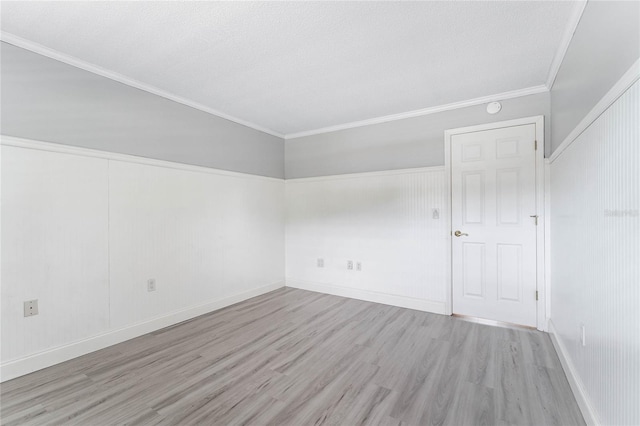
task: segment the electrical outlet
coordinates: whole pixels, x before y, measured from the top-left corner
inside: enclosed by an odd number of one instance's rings
[[[156,291],[156,280],[154,279],[149,279],[147,282],[147,291],[150,292]]]
[[[580,329],[580,338],[581,344],[583,347],[586,346],[586,334],[585,325],[583,324],[581,324]]]
[[[322,258],[318,258],[317,261],[317,267],[320,268],[324,268],[324,259]]]
[[[25,301],[24,304],[24,317],[27,317],[36,315],[39,313],[38,308],[38,301],[36,298],[35,300]]]
[[[357,263],[356,261],[356,271],[361,271],[362,269],[362,263],[358,261]]]
[[[432,218],[437,220],[438,219],[440,218],[440,213],[438,208],[434,208],[433,210],[432,208]]]
[[[349,270],[353,270],[354,266],[353,263],[354,262],[350,260],[348,261],[347,262],[347,269]]]

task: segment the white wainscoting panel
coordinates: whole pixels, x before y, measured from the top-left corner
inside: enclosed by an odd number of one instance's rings
[[[616,425],[640,425],[640,300],[640,83],[636,82],[551,162],[551,229],[552,327],[560,354],[566,364],[578,400],[589,422]],[[586,341],[582,344],[582,327]]]
[[[214,310],[284,286],[284,180],[228,172],[31,141],[24,141],[2,136],[2,326],[0,379],[4,381]],[[39,315],[23,318],[23,300],[39,299]],[[147,292],[147,279],[156,279],[156,291]]]
[[[218,298],[224,298],[283,280],[284,261],[283,182],[273,179],[240,178],[121,162],[110,161],[110,232],[111,326],[118,327]],[[147,279],[156,279],[156,292],[147,292]]]
[[[107,160],[12,147],[2,145],[2,221],[1,225],[2,251],[2,362],[12,360],[68,342],[82,339],[107,330],[109,315],[108,279],[108,197]],[[23,301],[38,299],[39,315],[23,317]]]
[[[286,180],[286,275],[287,285],[391,304],[445,313],[448,288],[447,271],[449,263],[449,219],[444,171],[442,167],[396,171]],[[353,261],[354,270],[347,270],[347,261]],[[433,219],[433,209],[438,209],[439,219]],[[318,259],[323,259],[325,267],[318,267]],[[361,271],[357,271],[358,261],[361,265]]]

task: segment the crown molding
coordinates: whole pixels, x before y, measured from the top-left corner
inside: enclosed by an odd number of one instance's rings
[[[539,85],[526,88],[500,93],[442,105],[416,110],[374,118],[321,128],[309,131],[305,131],[291,134],[287,134],[283,137],[287,140],[325,133],[382,123],[427,115],[467,107],[503,100],[515,98],[549,91],[546,85]]]
[[[549,85],[540,85],[441,105],[406,112],[346,123],[305,131],[287,134],[283,134],[214,109],[128,77],[36,43],[0,30],[0,40],[16,46],[70,65],[162,97],[253,129],[287,140],[320,134],[411,118],[497,101],[515,98],[549,91]],[[580,16],[583,9],[584,5],[580,9]],[[566,53],[566,47],[562,51]]]
[[[581,19],[587,4],[587,0],[581,0],[576,2],[573,12],[570,17],[564,33],[553,60],[550,66],[546,83],[546,87],[551,90],[565,56],[578,25]]]
[[[24,39],[20,37],[4,31],[0,31],[0,40],[13,45],[50,58],[121,83],[153,94],[230,121],[283,139],[285,135],[259,125],[230,115],[204,105],[174,94],[151,85],[146,84],[121,74],[101,67],[34,42]]]

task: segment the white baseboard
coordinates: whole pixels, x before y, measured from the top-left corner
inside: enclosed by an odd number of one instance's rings
[[[423,311],[440,314],[446,314],[446,302],[440,302],[403,296],[389,294],[385,293],[339,286],[330,284],[320,283],[291,279],[287,278],[285,286],[290,287],[355,299],[395,306]]]
[[[4,363],[0,365],[0,383],[9,380],[107,347],[178,323],[231,305],[262,294],[284,287],[285,283],[281,281],[270,285],[264,286],[224,298],[212,300],[205,303],[118,329],[113,330],[75,342]]]
[[[557,333],[552,320],[548,320],[548,325],[549,333],[553,344],[557,352],[563,368],[579,407],[587,425],[592,426],[596,426],[600,424],[597,418],[595,411],[590,402],[583,384],[575,369],[567,351]]]

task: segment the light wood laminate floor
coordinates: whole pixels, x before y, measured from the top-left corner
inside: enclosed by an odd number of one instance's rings
[[[548,336],[538,331],[492,327],[445,316],[288,288],[278,290],[200,317],[4,383],[1,387],[2,425],[45,424],[109,425],[114,424],[182,425],[195,424],[218,425],[238,424],[309,425],[323,424],[346,425],[374,424],[395,425],[504,425],[508,424],[565,425],[585,424]]]

